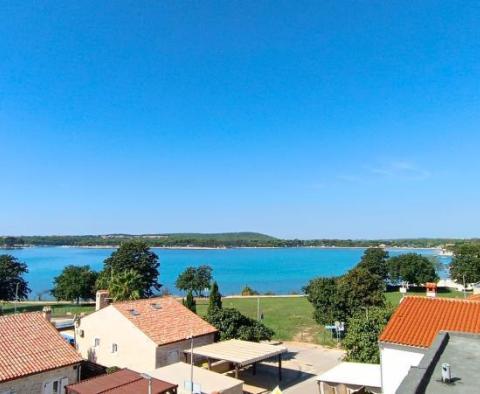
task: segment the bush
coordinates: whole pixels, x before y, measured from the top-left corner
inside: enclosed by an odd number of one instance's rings
[[[219,331],[220,340],[237,339],[258,342],[262,340],[270,340],[274,334],[274,331],[267,327],[262,323],[243,315],[237,310],[233,308],[227,308],[223,309],[216,309],[207,315],[207,321],[218,329]]]

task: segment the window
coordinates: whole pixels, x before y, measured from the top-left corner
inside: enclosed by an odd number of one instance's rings
[[[112,353],[116,353],[118,350],[118,346],[115,342],[114,344],[113,342],[111,350]]]
[[[96,347],[100,346],[100,338],[94,338],[94,347]]]
[[[65,386],[68,385],[68,378],[59,378],[55,379],[44,382],[43,387],[42,394],[63,394],[65,391]]]

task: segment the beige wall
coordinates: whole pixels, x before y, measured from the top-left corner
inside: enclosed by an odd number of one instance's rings
[[[0,383],[0,392],[12,390],[17,394],[42,394],[43,382],[50,380],[55,380],[63,378],[68,378],[68,384],[72,384],[77,382],[77,369],[74,369],[74,366],[70,366],[32,375],[26,377],[3,383]]]
[[[76,334],[78,350],[84,358],[108,367],[115,366],[123,368],[129,368],[138,372],[142,372],[156,368],[155,360],[157,347],[155,343],[111,305],[96,312],[82,318],[79,325],[76,329]],[[112,353],[111,349],[113,342],[117,344],[118,349],[116,353]],[[94,338],[100,338],[100,345],[96,347],[94,345]],[[80,330],[84,331],[84,338],[80,337]]]
[[[185,361],[183,350],[190,349],[192,341],[188,340],[178,342],[157,347],[156,364],[155,368],[162,367],[174,363],[178,361]],[[194,347],[210,344],[214,342],[214,334],[210,334],[200,337],[194,338]],[[175,359],[175,354],[177,354],[179,358]]]
[[[190,341],[186,340],[158,347],[154,342],[112,306],[108,306],[81,319],[80,325],[76,329],[76,334],[78,350],[84,358],[108,367],[115,366],[123,368],[129,368],[138,372],[148,371],[179,361],[184,361],[183,351],[190,348]],[[214,334],[210,334],[194,339],[194,347],[214,343]],[[118,349],[116,353],[111,352],[113,342],[117,344]],[[100,345],[95,348],[94,344],[95,338],[100,338]],[[84,331],[84,337],[80,337],[80,330]]]

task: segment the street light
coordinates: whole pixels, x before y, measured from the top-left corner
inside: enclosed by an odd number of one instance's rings
[[[152,394],[152,377],[149,375],[145,373],[143,373],[139,375],[148,381],[148,394]]]
[[[190,393],[194,394],[193,393],[193,347],[194,341],[193,332],[191,332],[191,335],[186,338],[191,340],[190,353]]]

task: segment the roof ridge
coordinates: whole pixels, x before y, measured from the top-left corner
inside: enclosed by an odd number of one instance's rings
[[[410,296],[405,296],[402,298],[407,299],[416,299],[433,301],[452,302],[479,302],[468,298],[462,298],[442,297],[430,297],[414,295],[408,295]]]
[[[130,304],[141,303],[153,300],[160,299],[174,299],[174,297],[170,296],[155,296],[157,297],[143,298],[135,300],[126,300],[113,302],[110,304],[108,304],[114,306],[121,305]]]

